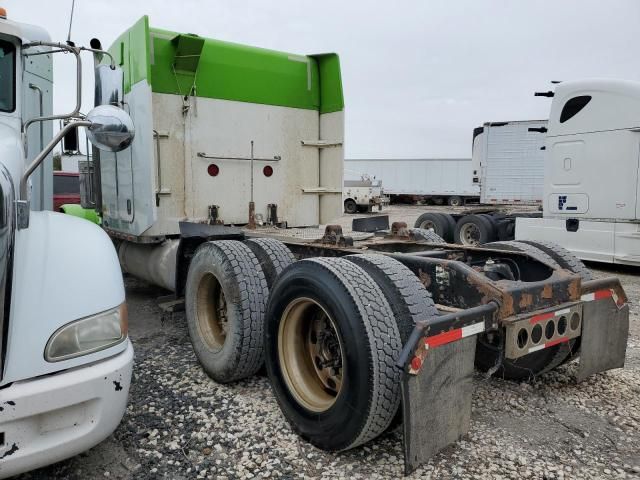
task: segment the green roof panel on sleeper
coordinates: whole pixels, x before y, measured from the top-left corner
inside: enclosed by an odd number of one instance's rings
[[[136,83],[145,80],[150,84],[153,92],[182,95],[190,94],[201,97],[315,110],[325,113],[344,110],[339,60],[337,54],[307,55],[297,55],[200,37],[193,34],[182,34],[149,27],[148,17],[144,16],[114,42],[109,50],[125,72],[125,92],[129,92]]]

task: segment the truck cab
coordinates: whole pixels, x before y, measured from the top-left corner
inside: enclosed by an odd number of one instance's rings
[[[52,212],[51,150],[70,128],[86,127],[89,138],[105,140],[105,129],[119,127],[100,120],[93,111],[86,116],[79,114],[81,85],[77,85],[77,108],[68,115],[52,115],[52,57],[59,51],[71,52],[77,57],[79,79],[81,47],[52,43],[44,29],[8,20],[4,9],[0,9],[0,250],[0,399],[0,479],[68,458],[90,448],[109,436],[120,422],[126,408],[133,361],[133,350],[127,334],[127,314],[123,281],[116,253],[109,238],[98,226],[78,218]],[[52,132],[52,120],[67,118],[73,125],[54,136]]]
[[[518,218],[516,225],[516,239],[549,240],[562,244],[583,260],[640,265],[640,228],[638,207],[640,142],[640,82],[606,79],[590,79],[560,83],[553,94],[546,144],[543,218]]]

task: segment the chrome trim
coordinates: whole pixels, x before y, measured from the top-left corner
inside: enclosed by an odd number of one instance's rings
[[[6,335],[8,331],[8,323],[10,308],[13,252],[15,233],[15,216],[14,203],[15,195],[12,178],[10,174],[4,165],[0,164],[0,298],[1,302],[0,307],[0,380],[2,379],[4,371],[4,363],[6,352]]]

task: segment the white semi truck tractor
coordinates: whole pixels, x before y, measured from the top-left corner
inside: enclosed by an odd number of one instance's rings
[[[0,302],[0,478],[5,478],[67,458],[91,448],[112,433],[119,423],[126,408],[133,361],[133,350],[127,335],[127,314],[122,276],[116,253],[108,236],[96,225],[77,218],[45,210],[51,204],[51,150],[71,128],[84,127],[94,145],[114,151],[121,150],[131,143],[133,132],[131,120],[123,110],[111,105],[100,105],[84,116],[80,111],[81,87],[81,47],[53,42],[42,28],[8,20],[4,8],[0,10]],[[52,114],[52,57],[59,52],[71,54],[77,61],[77,104],[69,114],[57,115]],[[105,75],[116,79],[122,75],[114,65],[105,67]],[[64,120],[68,125],[52,136],[52,121]]]
[[[545,145],[543,213],[542,218],[516,218],[515,239],[559,243],[583,260],[634,265],[640,265],[640,163],[640,82],[608,79],[562,82],[556,86],[555,91],[545,94],[553,97],[550,113]]]
[[[536,96],[553,97],[548,122],[519,122],[530,132],[531,142],[513,145],[506,158],[522,157],[544,166],[542,201],[542,212],[520,212],[487,205],[465,213],[426,212],[417,219],[415,226],[432,230],[446,239],[468,245],[476,245],[496,241],[518,241],[553,242],[561,245],[582,260],[635,265],[640,265],[640,204],[638,200],[640,189],[640,82],[609,79],[590,79],[563,82],[556,85],[555,91],[539,92]],[[524,174],[520,167],[520,189],[539,189],[538,180]],[[509,175],[519,162],[500,164],[504,176]],[[531,149],[535,144],[541,156],[535,155]],[[502,183],[517,185],[516,181]]]
[[[251,376],[265,366],[274,395],[286,419],[303,438],[326,451],[344,451],[372,440],[391,427],[394,418],[402,418],[406,471],[410,471],[469,430],[474,366],[502,377],[527,381],[579,356],[578,379],[624,365],[630,308],[617,278],[593,279],[582,263],[561,248],[546,253],[541,245],[519,242],[499,243],[478,248],[447,244],[430,230],[408,229],[405,223],[384,224],[380,217],[359,219],[361,231],[348,233],[330,222],[341,214],[343,169],[343,100],[339,60],[336,54],[302,55],[261,49],[150,27],[146,16],[117,38],[109,50],[124,72],[124,100],[137,126],[132,148],[120,153],[100,153],[99,163],[82,170],[93,174],[92,191],[105,228],[116,242],[123,269],[175,293],[171,306],[185,305],[187,327],[195,354],[205,372],[216,382],[229,383]]]

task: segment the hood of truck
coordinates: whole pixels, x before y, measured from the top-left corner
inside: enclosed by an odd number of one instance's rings
[[[73,321],[111,309],[124,302],[125,296],[122,276],[117,256],[111,240],[99,227],[83,219],[52,212],[31,212],[29,228],[16,231],[9,326],[7,334],[7,347],[2,384],[40,376],[94,362],[119,353],[127,347],[125,342],[104,350],[64,361],[50,363],[45,360],[44,352],[48,339],[58,328]]]

